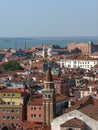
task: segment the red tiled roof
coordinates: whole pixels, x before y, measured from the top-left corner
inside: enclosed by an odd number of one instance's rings
[[[42,105],[43,100],[42,95],[43,94],[36,94],[32,95],[32,96],[29,102],[29,105]]]
[[[98,68],[98,64],[97,64],[92,68]]]
[[[77,110],[85,114],[98,121],[98,99],[94,97],[90,96],[86,96],[88,97],[85,97],[82,99],[76,102],[75,105],[72,106],[65,110],[65,114],[67,112],[69,112],[73,110]]]
[[[58,102],[68,99],[68,97],[63,95],[58,96],[56,98],[56,102]]]
[[[18,125],[20,126],[17,126],[16,130],[20,130],[22,128],[25,130],[29,130],[27,129],[32,130],[39,130],[37,129],[44,130],[51,130],[51,126],[50,125],[46,125],[42,123],[38,123],[30,122],[23,122]]]
[[[75,59],[82,60],[98,60],[98,58],[92,58],[87,55],[86,55],[79,53],[78,54],[74,54],[73,56],[73,54],[65,57],[67,58],[65,59],[77,60]]]
[[[8,89],[4,88],[6,89],[1,89],[0,92],[7,92],[5,93],[14,92],[21,92],[21,90],[16,88],[14,89]]]
[[[83,122],[83,121],[76,118],[72,118],[74,119],[69,120],[62,124],[61,123],[61,127],[80,127],[86,124]]]
[[[33,95],[29,103],[29,105],[42,105],[43,101],[43,99],[42,94],[37,94]],[[56,96],[56,102],[60,102],[65,100],[69,97],[62,95],[58,96]]]

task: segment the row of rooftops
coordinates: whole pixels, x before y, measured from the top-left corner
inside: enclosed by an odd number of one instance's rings
[[[49,72],[46,78],[45,77],[45,73],[40,74],[38,73],[34,73],[31,75],[27,74],[29,75],[25,75],[22,73],[23,74],[19,74],[15,77],[12,76],[11,81],[11,82],[15,81],[16,82],[20,81],[21,82],[23,78],[32,78],[30,77],[34,78],[35,76],[37,77],[36,80],[38,77],[41,78],[40,81],[41,79],[43,84],[44,80],[50,81],[54,81],[55,80],[60,81],[66,79],[73,74],[75,79],[79,79],[83,78],[83,74],[80,75],[79,71],[78,71],[74,69],[67,69],[69,70],[65,70],[65,74],[62,74],[62,77],[56,76],[58,77],[53,76],[53,79],[50,74]],[[71,110],[77,109],[95,119],[98,120],[97,117],[96,115],[95,117],[95,113],[97,113],[97,105],[98,107],[97,101],[94,101],[96,100],[91,98],[93,97],[88,97],[84,100],[86,101],[81,101],[81,103],[77,105],[75,103],[75,106],[73,106],[64,112],[67,112]],[[33,100],[32,98],[30,103],[34,105],[40,105],[38,104],[42,105],[42,96],[43,95],[39,94],[34,95],[38,97],[37,98],[33,97]],[[13,73],[17,73],[17,71],[13,71],[15,72],[10,72],[7,74],[0,75],[2,79],[3,78],[9,78],[9,76],[15,74]],[[3,92],[21,92],[21,90],[13,89],[2,89]],[[62,95],[56,97],[57,102],[62,101],[68,98],[67,96],[60,96]],[[27,123],[25,123],[21,125],[24,125],[25,128],[26,130],[29,126],[30,127],[30,124],[28,123],[29,125],[27,126],[25,127],[26,124],[27,125]],[[86,110],[89,109],[90,106],[92,109],[92,111],[89,110],[89,112]],[[40,59],[37,63],[39,64],[43,62],[41,61],[40,63]],[[85,73],[89,75],[87,76],[90,76],[90,73],[89,72]],[[75,119],[73,120],[77,121],[79,124],[79,120]],[[43,130],[47,128],[47,130],[49,129],[46,127],[44,128],[43,126]],[[95,74],[95,77],[97,77],[97,74]],[[25,71],[20,71],[20,73],[23,72]],[[83,88],[84,90],[88,88]],[[35,128],[35,125],[34,128],[36,129],[38,128]],[[86,71],[84,70],[83,70],[84,72]],[[35,81],[38,82],[38,80]],[[84,106],[82,105],[85,104]],[[50,71],[49,69],[48,71]],[[89,81],[90,83],[90,80]],[[50,130],[50,127],[49,128]]]
[[[95,97],[91,95],[92,96],[88,96],[83,98],[75,103],[76,104],[72,106],[65,110],[64,113],[67,113],[73,110],[77,110],[85,114],[94,119],[98,121],[98,98]]]

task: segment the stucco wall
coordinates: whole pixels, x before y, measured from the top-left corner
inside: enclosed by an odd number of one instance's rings
[[[95,120],[80,112],[76,110],[74,110],[70,112],[62,115],[57,118],[54,119],[51,123],[51,130],[60,130],[60,125],[64,123],[64,122],[74,118],[77,118],[85,122],[89,127],[85,129],[88,130],[98,130],[98,121]]]

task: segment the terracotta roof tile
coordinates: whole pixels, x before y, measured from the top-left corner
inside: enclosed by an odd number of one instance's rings
[[[69,120],[62,124],[61,123],[61,127],[76,127],[74,126],[79,127],[84,125],[86,124],[82,121],[76,118],[72,118],[74,119]]]
[[[14,89],[1,89],[0,92],[7,92],[5,93],[14,92],[21,92],[21,90],[16,88],[12,88]]]
[[[92,96],[88,96],[86,97],[85,97],[82,99],[76,102],[75,105],[72,106],[65,110],[65,112],[69,112],[73,110],[77,110],[89,116],[98,121],[98,99]]]
[[[43,101],[43,99],[42,94],[35,94],[35,96],[34,94],[30,100],[28,105],[42,105]],[[61,96],[56,96],[56,102],[64,101],[64,100],[68,99],[68,97],[63,95],[59,95]]]
[[[23,122],[18,125],[20,126],[17,126],[16,130],[20,130],[22,128],[25,130],[39,130],[37,129],[44,130],[51,130],[51,126],[50,125],[46,125],[42,123],[38,123],[30,122]]]

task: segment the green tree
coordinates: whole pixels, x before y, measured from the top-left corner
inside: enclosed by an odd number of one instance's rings
[[[56,49],[60,49],[60,46],[58,45],[53,45],[53,48]]]
[[[76,48],[72,50],[72,53],[81,53],[81,51],[77,46]]]
[[[20,66],[20,63],[14,60],[10,60],[12,61],[8,61],[8,62],[3,64],[3,69],[7,71],[19,70],[23,70],[23,68],[24,67]]]

